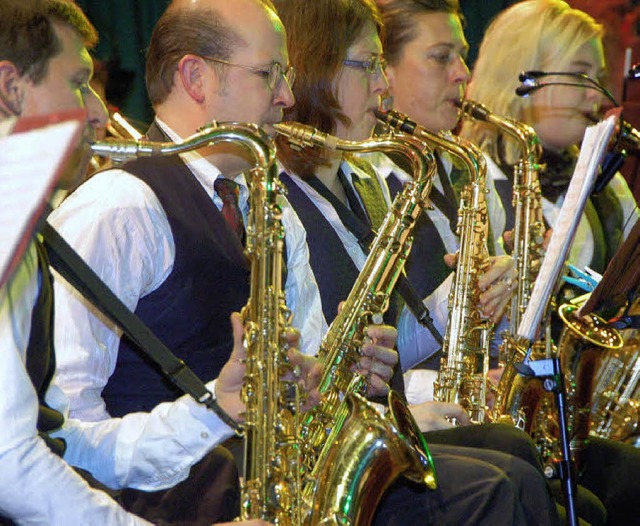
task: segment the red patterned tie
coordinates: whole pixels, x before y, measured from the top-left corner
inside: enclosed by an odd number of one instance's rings
[[[239,185],[230,179],[219,177],[214,181],[214,189],[223,202],[222,210],[221,211],[225,219],[234,233],[242,240],[244,236],[244,228],[243,217],[239,205]]]

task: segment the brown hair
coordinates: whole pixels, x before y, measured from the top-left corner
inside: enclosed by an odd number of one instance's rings
[[[233,47],[244,44],[242,38],[226,24],[215,9],[208,7],[187,8],[170,6],[161,17],[153,30],[147,54],[146,67],[146,81],[148,93],[152,106],[164,102],[170,93],[173,85],[173,78],[179,62],[186,54],[203,55],[227,61],[231,56]],[[270,5],[263,0],[264,5]]]
[[[52,22],[58,22],[70,25],[83,39],[87,47],[92,47],[97,41],[97,33],[78,6],[69,0],[1,0],[0,5],[0,60],[7,60],[13,63],[21,76],[27,75],[30,80],[37,84],[43,80],[47,73],[47,67],[50,60],[61,52],[62,46],[55,32]]]
[[[348,124],[348,119],[342,111],[332,89],[333,82],[343,66],[349,48],[361,35],[367,24],[372,23],[378,32],[382,33],[382,23],[375,3],[371,0],[325,0],[319,1],[297,0],[274,0],[275,6],[287,32],[287,39],[290,61],[296,71],[296,81],[293,90],[296,101],[295,106],[284,111],[284,120],[297,121],[311,126],[325,133],[334,133],[337,121]],[[316,167],[324,163],[326,155],[324,149],[306,148],[297,152],[291,149],[286,141],[278,138],[279,157],[287,167],[302,176],[313,173]]]
[[[398,63],[405,45],[413,40],[416,36],[415,24],[417,15],[424,13],[448,13],[456,15],[463,21],[458,0],[377,0],[382,17],[385,30],[383,45],[385,57],[389,64],[394,65]]]
[[[0,2],[0,60],[7,60],[14,64],[18,72],[22,76],[26,75],[34,82],[40,82],[46,74],[46,67],[50,59],[60,51],[61,46],[46,15],[38,6],[37,2],[29,2],[9,0]]]
[[[83,40],[86,47],[91,49],[98,43],[98,34],[95,28],[89,21],[83,11],[71,0],[44,0],[48,16],[55,22],[67,24],[73,28]]]

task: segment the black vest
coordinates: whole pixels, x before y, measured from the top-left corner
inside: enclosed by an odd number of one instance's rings
[[[229,317],[231,312],[240,310],[247,301],[249,293],[249,268],[240,242],[232,232],[210,197],[179,157],[140,159],[126,165],[125,169],[151,187],[167,216],[175,245],[175,259],[172,271],[160,287],[139,301],[135,312],[165,344],[203,380],[208,381],[216,377],[232,352],[233,340]],[[123,336],[119,349],[116,368],[103,393],[109,413],[114,417],[137,411],[148,411],[161,402],[175,399],[181,393],[132,348],[132,344]],[[165,139],[153,125],[148,136],[153,140]]]
[[[53,298],[52,277],[50,273],[46,251],[40,242],[35,241],[35,245],[38,258],[38,272],[40,279],[40,291],[32,312],[30,336],[26,356],[26,369],[38,395],[39,403],[39,411],[37,425],[38,432],[53,452],[61,456],[66,448],[63,440],[49,437],[48,433],[60,428],[64,421],[62,414],[48,407],[45,401],[45,395],[55,371],[55,355],[53,351]]]
[[[338,236],[327,220],[313,202],[286,173],[281,173],[280,178],[287,189],[288,200],[296,212],[305,228],[310,255],[310,264],[318,285],[321,297],[323,311],[326,321],[330,323],[336,316],[339,302],[346,299],[358,276],[359,272]],[[395,326],[398,313],[398,303],[394,295],[390,300],[389,308],[384,315],[385,323]],[[391,388],[404,395],[404,386],[402,374],[398,366],[390,382]],[[359,221],[358,217],[336,199],[331,203],[334,207],[341,206],[345,208],[340,212],[351,214],[354,224]]]

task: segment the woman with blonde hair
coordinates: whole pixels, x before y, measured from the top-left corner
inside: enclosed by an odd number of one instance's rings
[[[510,117],[528,124],[534,128],[543,146],[546,169],[540,175],[543,194],[543,208],[546,220],[552,227],[560,209],[579,151],[578,146],[587,127],[599,117],[604,96],[590,82],[571,75],[582,74],[601,84],[607,75],[602,43],[603,29],[592,17],[560,0],[527,0],[513,6],[500,14],[492,23],[485,34],[467,93],[468,98],[482,103],[496,114]],[[603,191],[589,201],[574,242],[570,259],[577,266],[588,266],[601,273],[623,239],[638,219],[636,203],[622,176],[618,173]],[[513,211],[511,205],[512,167],[522,154],[519,144],[495,127],[476,121],[465,121],[461,133],[480,145],[503,169],[504,175],[496,184],[507,213],[507,230],[513,223]],[[564,73],[560,75],[545,75],[540,81],[546,84],[571,83],[578,86],[551,85],[534,91],[524,97],[516,95],[516,88],[521,85],[520,74],[527,71]]]
[[[545,150],[541,162],[546,166],[540,173],[545,221],[552,227],[555,222],[576,163],[580,142],[587,127],[600,116],[604,96],[593,86],[607,78],[602,42],[603,29],[592,17],[560,0],[525,0],[502,12],[492,23],[485,34],[466,97],[483,104],[496,114],[513,118],[533,126]],[[636,203],[622,176],[618,173],[599,194],[590,196],[573,243],[569,261],[576,266],[588,265],[601,273],[624,237],[628,234],[638,218]],[[637,498],[640,492],[636,474],[640,469],[640,452],[629,445],[590,437],[578,481],[601,498],[608,512],[608,524],[632,524],[639,514]],[[496,128],[476,121],[465,121],[461,133],[480,145],[502,168],[504,176],[495,182],[507,212],[507,228],[513,225],[514,215],[511,203],[513,166],[522,155],[518,144]],[[521,83],[520,72],[539,72],[540,83],[552,84],[532,91],[525,97],[518,96],[515,90]],[[563,82],[574,86],[558,85]]]

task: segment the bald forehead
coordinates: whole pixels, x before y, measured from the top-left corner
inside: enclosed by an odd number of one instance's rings
[[[261,45],[262,38],[275,33],[284,34],[284,27],[271,4],[262,0],[173,0],[169,8],[190,11],[209,12],[238,37],[237,43],[240,48],[253,45]]]
[[[169,8],[201,10],[214,10],[230,27],[241,26],[257,23],[268,23],[273,25],[280,29],[282,25],[277,15],[269,2],[260,0],[173,0]]]

